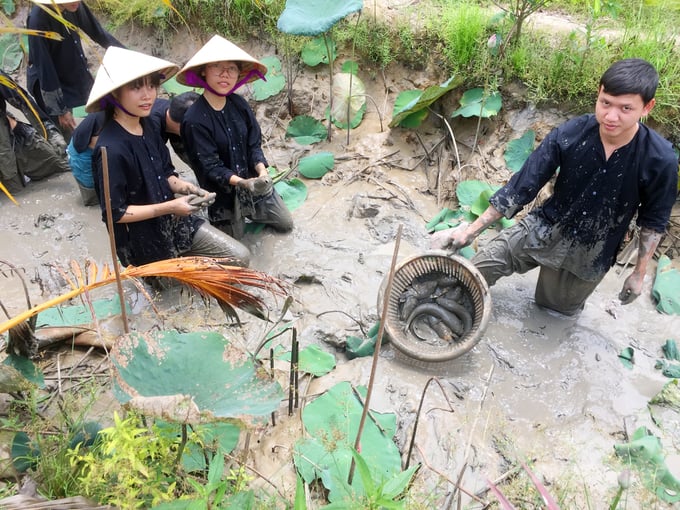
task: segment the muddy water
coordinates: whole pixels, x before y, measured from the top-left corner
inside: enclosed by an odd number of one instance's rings
[[[624,308],[614,300],[624,279],[612,269],[578,318],[566,318],[543,311],[532,304],[536,273],[505,278],[492,288],[493,312],[480,344],[467,354],[443,366],[426,368],[410,366],[388,343],[381,352],[372,407],[399,414],[397,440],[404,451],[408,448],[420,396],[429,379],[437,377],[444,391],[432,384],[420,417],[413,462],[424,462],[417,486],[435,495],[434,507],[442,507],[463,465],[468,464],[461,484],[470,492],[484,489],[486,476],[492,480],[507,470],[508,463],[535,458],[534,470],[575,499],[572,508],[580,508],[586,497],[602,509],[614,493],[619,467],[613,458],[613,445],[638,425],[645,425],[662,438],[670,468],[680,477],[677,428],[664,432],[652,422],[646,405],[667,380],[653,367],[665,339],[678,337],[680,318],[657,314],[650,296],[651,272],[642,298]],[[306,181],[310,197],[295,213],[295,232],[285,236],[267,231],[245,238],[253,253],[253,267],[293,283],[295,302],[289,314],[296,322],[302,347],[313,342],[336,354],[339,366],[333,373],[306,386],[309,399],[340,379],[367,385],[371,361],[368,357],[348,362],[341,348],[346,335],[360,335],[378,320],[377,291],[389,270],[398,228],[403,227],[398,259],[424,252],[429,245],[425,224],[439,209],[435,197],[427,193],[427,180],[421,168],[412,172],[370,164],[397,147],[406,158],[418,152],[417,147],[405,142],[405,135],[382,133],[358,137],[349,151],[336,140],[333,150],[348,157],[338,159],[335,170],[322,180]],[[73,178],[68,174],[33,183],[18,197],[20,208],[0,196],[0,258],[23,269],[34,305],[60,293],[60,283],[47,264],[92,258],[100,263],[112,260],[99,209],[82,207]],[[260,457],[252,460],[261,472],[282,486],[293,487],[289,448],[300,428],[293,420],[282,419],[278,427],[262,432]],[[215,310],[195,314],[202,304],[183,295],[163,295],[158,302],[171,311],[169,325],[206,323],[221,328]],[[2,278],[2,302],[14,315],[25,308],[23,292],[17,278]],[[265,327],[256,320],[248,319],[241,340],[246,348],[256,346]],[[131,289],[127,290],[137,312],[149,319],[148,304]],[[628,346],[635,348],[635,366],[627,370],[617,357]],[[640,491],[626,508],[645,508],[646,495]],[[280,144],[269,148],[275,160],[284,157]],[[286,445],[272,455],[271,444]]]

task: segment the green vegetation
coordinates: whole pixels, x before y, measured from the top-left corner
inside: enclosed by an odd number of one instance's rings
[[[431,62],[445,75],[463,76],[463,89],[495,83],[502,93],[504,83],[519,82],[527,85],[527,99],[538,104],[549,103],[567,105],[575,112],[591,111],[599,76],[613,60],[634,56],[646,58],[658,68],[661,77],[656,106],[650,117],[674,143],[680,139],[680,59],[674,30],[680,21],[680,3],[676,0],[574,0],[487,2],[464,0],[428,0],[403,9],[398,21],[386,21],[377,14],[371,2],[365,2],[363,13],[349,16],[334,26],[330,33],[342,53],[384,69],[395,61],[422,70]],[[280,32],[275,25],[285,6],[284,0],[200,0],[150,1],[96,0],[93,6],[108,13],[113,23],[133,22],[148,25],[161,32],[187,25],[197,38],[206,33],[220,33],[239,42],[254,37],[264,39],[289,52],[291,36]],[[531,28],[533,10],[542,4],[574,21],[581,29]],[[501,40],[500,53],[489,63],[487,41],[495,33]]]

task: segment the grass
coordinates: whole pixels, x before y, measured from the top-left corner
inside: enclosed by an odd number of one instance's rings
[[[431,63],[452,75],[465,76],[465,89],[496,82],[502,92],[504,83],[519,81],[528,86],[528,99],[539,105],[544,102],[570,105],[575,113],[591,112],[598,78],[610,63],[618,59],[633,56],[647,59],[657,67],[661,77],[656,106],[650,118],[674,144],[680,143],[680,112],[677,107],[680,96],[680,60],[674,31],[680,20],[680,3],[676,0],[612,0],[597,3],[593,0],[555,0],[549,4],[551,12],[568,17],[583,28],[571,32],[522,29],[521,39],[506,49],[499,58],[488,62],[487,39],[494,33],[502,35],[509,31],[513,21],[491,1],[454,0],[424,0],[401,11],[397,21],[386,22],[374,16],[373,3],[367,1],[357,23],[356,14],[339,22],[333,28],[333,35],[347,54],[353,54],[355,59],[383,69],[395,62],[417,69],[426,69]],[[268,41],[279,48],[285,47],[285,35],[278,31],[276,23],[285,6],[285,0],[174,0],[169,8],[163,0],[142,1],[92,0],[95,7],[108,13],[114,25],[132,21],[154,27],[160,32],[186,24],[196,38],[219,33],[238,42],[255,37]],[[531,24],[533,14],[526,23]]]

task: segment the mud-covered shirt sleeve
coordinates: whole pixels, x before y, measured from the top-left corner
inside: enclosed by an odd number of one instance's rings
[[[531,202],[546,183],[554,176],[560,165],[561,149],[559,141],[570,137],[580,129],[580,125],[585,119],[579,118],[577,122],[572,121],[552,130],[529,156],[519,171],[513,175],[506,185],[496,192],[490,199],[490,203],[504,216],[509,219],[516,215],[523,207]]]
[[[660,233],[664,232],[668,224],[673,206],[677,198],[678,191],[678,158],[669,142],[653,131],[643,126],[640,131],[641,141],[640,145],[648,149],[639,155],[640,178],[639,182],[640,196],[640,203],[636,223],[641,227],[649,229]]]

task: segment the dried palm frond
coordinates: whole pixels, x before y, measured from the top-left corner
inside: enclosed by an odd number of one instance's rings
[[[0,29],[0,34],[8,33],[28,35],[32,36],[43,37],[49,39],[58,41],[62,41],[63,37],[59,34],[57,32],[41,30],[21,28],[12,26],[2,26]]]
[[[20,96],[22,100],[30,110],[35,117],[39,123],[42,129],[43,137],[47,139],[48,138],[46,129],[44,125],[40,119],[40,116],[33,105],[33,103],[26,95],[21,87],[17,83],[5,76],[0,75],[0,84],[16,92]]]
[[[287,295],[286,287],[282,281],[264,273],[234,265],[232,259],[220,259],[204,257],[185,257],[159,261],[141,266],[129,266],[120,273],[121,279],[133,279],[151,277],[165,277],[175,279],[205,297],[212,297],[225,309],[232,310],[236,307],[259,317],[264,317],[264,303],[261,298],[253,294],[243,287],[262,289],[276,295]],[[91,261],[86,261],[85,272],[77,262],[71,261],[71,272],[74,278],[67,280],[72,290],[42,304],[35,306],[10,320],[0,324],[0,334],[20,324],[47,309],[65,302],[86,292],[116,282],[115,274],[106,264],[99,266]]]
[[[16,200],[2,183],[1,181],[0,184],[0,189],[14,204],[18,206],[19,205],[17,201]]]

